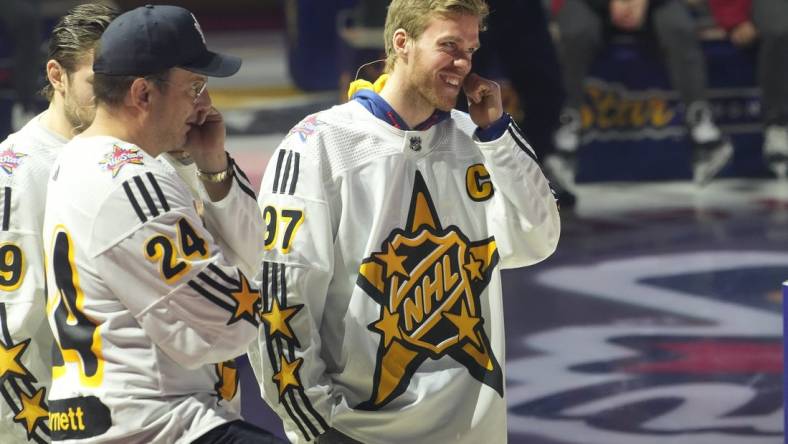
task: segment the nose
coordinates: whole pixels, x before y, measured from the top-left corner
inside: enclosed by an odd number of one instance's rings
[[[461,53],[454,57],[454,66],[458,69],[462,71],[460,72],[466,73],[470,72],[472,63],[471,60],[471,54]]]

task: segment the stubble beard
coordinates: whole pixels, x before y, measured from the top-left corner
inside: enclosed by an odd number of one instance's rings
[[[72,128],[75,135],[84,131],[92,122],[95,116],[95,108],[92,106],[81,106],[72,99],[73,95],[67,94],[64,98],[64,113],[67,120]]]

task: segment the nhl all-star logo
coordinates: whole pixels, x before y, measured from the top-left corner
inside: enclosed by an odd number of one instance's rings
[[[124,165],[130,164],[137,165],[143,165],[143,154],[136,148],[123,148],[117,145],[113,145],[113,150],[110,152],[105,154],[104,159],[99,162],[99,165],[106,171],[112,172],[112,176],[116,177]]]
[[[357,283],[380,305],[380,317],[367,328],[380,336],[372,397],[356,408],[373,410],[380,408],[404,392],[414,374],[425,359],[453,359],[465,367],[473,377],[503,394],[503,381],[501,368],[491,350],[489,339],[483,327],[481,296],[499,259],[494,238],[471,242],[456,226],[442,227],[430,195],[421,174],[417,172],[406,227],[394,230],[383,242],[380,249],[362,262]]]
[[[27,156],[21,153],[17,153],[13,150],[13,146],[0,151],[0,167],[5,173],[9,175],[13,174],[13,171],[20,166],[22,162],[21,159]]]

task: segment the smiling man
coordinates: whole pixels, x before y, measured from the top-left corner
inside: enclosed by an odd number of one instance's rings
[[[48,284],[48,319],[57,343],[49,412],[53,441],[112,443],[192,442],[197,443],[254,443],[279,442],[272,435],[243,421],[229,403],[235,390],[235,371],[223,363],[241,354],[257,332],[259,296],[254,282],[247,278],[258,269],[264,226],[251,185],[224,149],[225,130],[221,116],[212,106],[206,87],[207,76],[228,77],[240,69],[241,59],[208,51],[199,24],[190,12],[180,7],[146,5],[118,16],[102,35],[93,66],[96,111],[92,125],[63,148],[50,177],[43,232]],[[187,152],[196,166],[201,206],[187,186],[158,155],[174,150]]]
[[[553,254],[560,232],[559,215],[553,195],[525,138],[503,111],[499,85],[472,73],[472,58],[488,7],[480,0],[394,0],[389,7],[384,31],[388,74],[353,95],[351,102],[307,117],[286,136],[266,169],[259,202],[267,223],[262,279],[262,303],[259,347],[249,350],[265,398],[283,418],[288,436],[293,442],[344,443],[391,443],[422,442],[498,443],[506,441],[506,403],[504,395],[504,335],[500,269],[532,265]],[[461,90],[469,99],[469,115],[453,109]]]

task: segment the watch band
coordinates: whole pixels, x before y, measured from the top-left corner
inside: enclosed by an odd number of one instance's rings
[[[220,183],[233,176],[233,160],[230,158],[229,153],[226,153],[227,157],[227,169],[217,172],[209,172],[203,171],[198,168],[196,172],[197,177],[202,180],[211,183]]]

